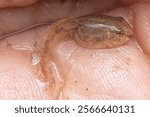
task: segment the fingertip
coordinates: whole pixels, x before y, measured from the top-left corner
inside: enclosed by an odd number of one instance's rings
[[[145,4],[138,4],[134,6],[133,11],[134,28],[136,38],[139,45],[145,54],[150,55],[150,32],[149,34],[150,30],[150,17],[149,13],[150,9],[149,5]]]

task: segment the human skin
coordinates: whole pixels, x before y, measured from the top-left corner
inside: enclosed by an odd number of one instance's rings
[[[150,14],[149,16],[150,8],[150,3],[146,0],[137,3],[136,0],[120,0],[116,4],[115,0],[106,0],[108,1],[99,0],[84,2],[84,1],[76,3],[76,1],[71,1],[62,3],[58,2],[55,3],[51,0],[37,2],[31,0],[20,3],[14,0],[14,4],[1,0],[0,5],[1,9],[0,14],[0,35],[2,36],[9,33],[23,29],[34,24],[44,22],[49,23],[46,25],[40,26],[18,34],[12,35],[4,39],[0,40],[0,92],[0,99],[150,99],[150,47],[149,48],[150,40]],[[134,34],[128,43],[113,49],[96,49],[96,50],[84,48],[73,41],[60,42],[57,46],[57,48],[52,49],[53,57],[54,60],[50,62],[52,66],[52,74],[55,80],[55,84],[51,88],[51,79],[41,79],[38,77],[38,73],[35,73],[37,66],[33,64],[32,58],[35,48],[41,48],[40,42],[42,41],[53,27],[51,27],[52,23],[63,18],[73,18],[97,12],[94,10],[99,10],[102,14],[116,16],[121,16],[128,20],[132,25]],[[102,11],[107,9],[111,9],[104,13]],[[64,35],[62,38],[66,38]]]

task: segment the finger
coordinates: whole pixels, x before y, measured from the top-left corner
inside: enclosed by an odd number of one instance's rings
[[[149,13],[150,11],[149,4],[144,4],[144,3],[142,4],[136,4],[133,10],[134,16],[134,20],[135,32],[137,36],[137,40],[140,46],[145,53],[150,57],[150,33],[149,35],[150,29],[150,17]]]
[[[86,50],[78,45],[72,41],[60,44],[58,48],[54,50],[55,56],[54,55],[55,61],[54,66],[56,66],[54,72],[54,76],[56,77],[59,75],[64,77],[65,84],[60,93],[58,99],[149,99],[149,66],[145,58],[141,52],[136,46],[134,42],[124,46],[116,50],[112,51],[100,51],[102,50],[94,51]],[[15,60],[10,62],[13,63],[17,60],[12,58],[12,56],[8,56],[11,54],[7,54],[9,60]],[[10,93],[7,89],[8,92],[2,92],[6,94],[8,99]],[[20,85],[17,89],[22,89],[25,87]],[[1,71],[7,71],[9,67],[5,66],[7,67]],[[6,91],[6,85],[1,85]],[[26,52],[21,51],[23,57]],[[22,64],[27,62],[21,62],[18,66]],[[5,63],[5,56],[2,62]],[[66,75],[65,70],[69,70]],[[28,63],[31,59],[27,58]],[[31,41],[31,35],[25,39],[27,39],[30,37]],[[17,55],[13,54],[15,59]],[[28,94],[27,96],[31,96],[26,92],[25,95]],[[19,60],[23,60],[23,58],[19,58]],[[28,64],[25,64],[21,67],[28,65]],[[4,76],[5,74],[0,75]],[[36,95],[33,95],[30,97],[34,96]],[[20,97],[22,96],[18,96],[18,98]],[[135,63],[141,63],[140,64]],[[35,90],[32,91],[35,92]],[[25,38],[20,38],[23,39]],[[5,73],[7,72],[2,72]]]

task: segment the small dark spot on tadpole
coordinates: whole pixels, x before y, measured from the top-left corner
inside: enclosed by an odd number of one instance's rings
[[[123,34],[120,32],[118,32],[118,34]]]
[[[10,42],[8,40],[6,43],[6,46],[10,47],[11,46],[12,46]]]
[[[65,30],[65,28],[61,27],[60,27],[54,31],[57,33],[59,33]]]
[[[119,21],[121,21],[125,18],[122,17],[118,17]]]
[[[88,91],[88,88],[84,89],[87,91]]]

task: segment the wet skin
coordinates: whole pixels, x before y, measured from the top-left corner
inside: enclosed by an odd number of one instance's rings
[[[128,39],[127,43],[124,43],[115,48],[111,47],[96,48],[92,48],[86,45],[84,47],[80,42],[76,42],[74,36],[71,34],[76,32],[76,30],[66,31],[60,34],[63,29],[54,31],[58,25],[63,24],[58,21],[59,18],[54,18],[52,22],[57,19],[57,22],[56,22],[51,25],[47,25],[35,28],[4,39],[0,42],[1,54],[0,58],[1,62],[0,75],[0,86],[1,90],[0,97],[2,99],[150,99],[149,82],[150,75],[149,56],[149,49],[147,45],[149,42],[148,38],[150,34],[146,33],[149,29],[145,27],[150,24],[145,23],[149,18],[147,11],[148,11],[148,4],[142,4],[134,3],[133,5],[129,4],[125,7],[120,6],[105,13],[101,12],[106,15],[118,17],[122,17],[131,23],[134,32],[132,37]],[[14,27],[7,29],[5,25],[0,29],[6,34],[20,29],[21,28]],[[50,47],[52,36],[61,41],[57,41]],[[87,15],[86,8],[83,15],[77,13],[71,18]],[[83,28],[82,32],[79,27],[80,34],[88,35],[83,32],[85,29],[90,30],[81,25]],[[42,55],[42,59],[39,59],[37,54]],[[142,20],[140,19],[141,17],[139,13],[143,13]],[[21,12],[28,14],[27,10]],[[42,69],[48,75],[44,75]],[[57,31],[60,35],[55,36]],[[23,20],[21,20],[16,22],[20,23]],[[22,26],[23,30],[26,26]],[[90,10],[88,14],[91,14]],[[48,38],[49,42],[46,41]],[[6,24],[8,24],[6,19]],[[68,20],[69,15],[67,17]],[[124,34],[127,38],[126,34]]]

